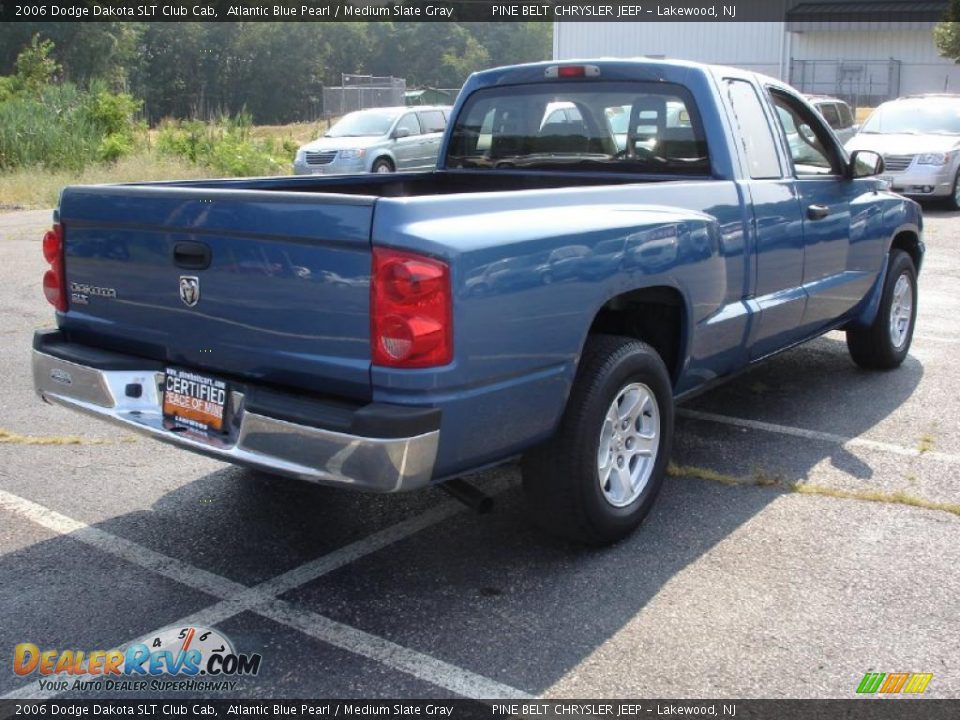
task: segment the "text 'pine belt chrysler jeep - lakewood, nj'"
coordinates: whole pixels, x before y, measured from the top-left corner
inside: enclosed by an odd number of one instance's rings
[[[436,171],[417,174],[212,180],[66,188],[44,241],[46,298],[56,307],[58,329],[36,333],[33,352],[34,385],[43,398],[212,457],[323,484],[384,492],[417,489],[523,454],[523,483],[533,517],[547,530],[588,543],[612,542],[632,531],[647,513],[663,482],[671,446],[675,401],[784,349],[838,328],[846,331],[851,357],[862,367],[884,369],[898,367],[910,347],[917,306],[917,275],[924,253],[919,205],[884,189],[881,157],[865,150],[848,157],[835,136],[804,98],[778,81],[740,70],[673,61],[607,60],[513,66],[473,74],[461,91],[444,138]]]

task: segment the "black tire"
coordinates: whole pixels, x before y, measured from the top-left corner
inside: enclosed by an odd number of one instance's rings
[[[553,438],[526,454],[523,463],[523,484],[529,512],[535,522],[548,533],[591,545],[612,543],[630,534],[648,513],[663,483],[672,443],[674,420],[674,407],[670,376],[661,358],[649,345],[631,338],[595,334],[588,339],[561,424]],[[626,505],[617,508],[605,495],[607,490],[601,487],[598,465],[602,429],[608,412],[623,390],[633,383],[643,384],[655,400],[659,423],[659,434],[649,476],[640,494]],[[652,414],[643,413],[647,423]]]
[[[952,192],[950,196],[945,199],[945,205],[947,209],[954,211],[960,210],[960,196],[958,196],[958,188],[960,188],[960,169],[958,169],[952,188]]]
[[[371,170],[372,173],[392,173],[395,169],[393,163],[387,158],[378,158],[373,164]]]
[[[908,353],[911,344],[916,319],[918,292],[916,269],[909,254],[899,249],[891,250],[881,301],[877,313],[871,326],[864,328],[850,328],[846,333],[848,349],[852,358],[857,365],[866,369],[885,370],[893,369],[901,365]],[[909,323],[902,341],[899,345],[895,344],[891,331],[891,315],[895,310],[894,295],[897,284],[901,277],[906,277],[910,285],[911,308],[909,314]]]

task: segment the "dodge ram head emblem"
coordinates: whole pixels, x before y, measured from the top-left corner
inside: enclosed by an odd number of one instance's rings
[[[190,307],[194,307],[199,302],[200,296],[200,291],[199,278],[196,276],[180,276],[179,283],[179,291],[180,297],[184,304]]]

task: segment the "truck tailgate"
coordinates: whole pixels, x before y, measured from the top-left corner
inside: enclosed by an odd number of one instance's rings
[[[370,396],[369,290],[371,225],[375,198],[366,196],[148,186],[67,187],[61,198],[59,218],[64,230],[68,311],[60,316],[60,327],[80,339],[88,334],[100,346],[165,362],[278,385],[360,399]]]

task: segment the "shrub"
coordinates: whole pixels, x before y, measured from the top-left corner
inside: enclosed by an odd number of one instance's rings
[[[5,169],[31,165],[78,170],[96,158],[96,151],[104,134],[82,111],[82,93],[70,85],[44,87],[39,98],[17,96],[0,103],[0,168]]]
[[[48,85],[36,90],[38,94],[17,92],[9,93],[5,100],[0,93],[0,170],[37,165],[50,169],[82,170],[89,163],[99,161],[114,161],[133,151],[145,128],[134,119],[140,102],[125,94],[114,95],[104,90],[84,91],[69,83],[61,85]],[[0,83],[1,94],[10,83]]]
[[[231,176],[270,175],[288,167],[296,147],[290,148],[288,143],[277,144],[272,138],[256,139],[252,137],[252,119],[246,112],[233,117],[224,116],[208,125],[197,121],[162,121],[157,134],[156,148],[162,155],[183,157],[194,163],[210,167],[214,172]]]

